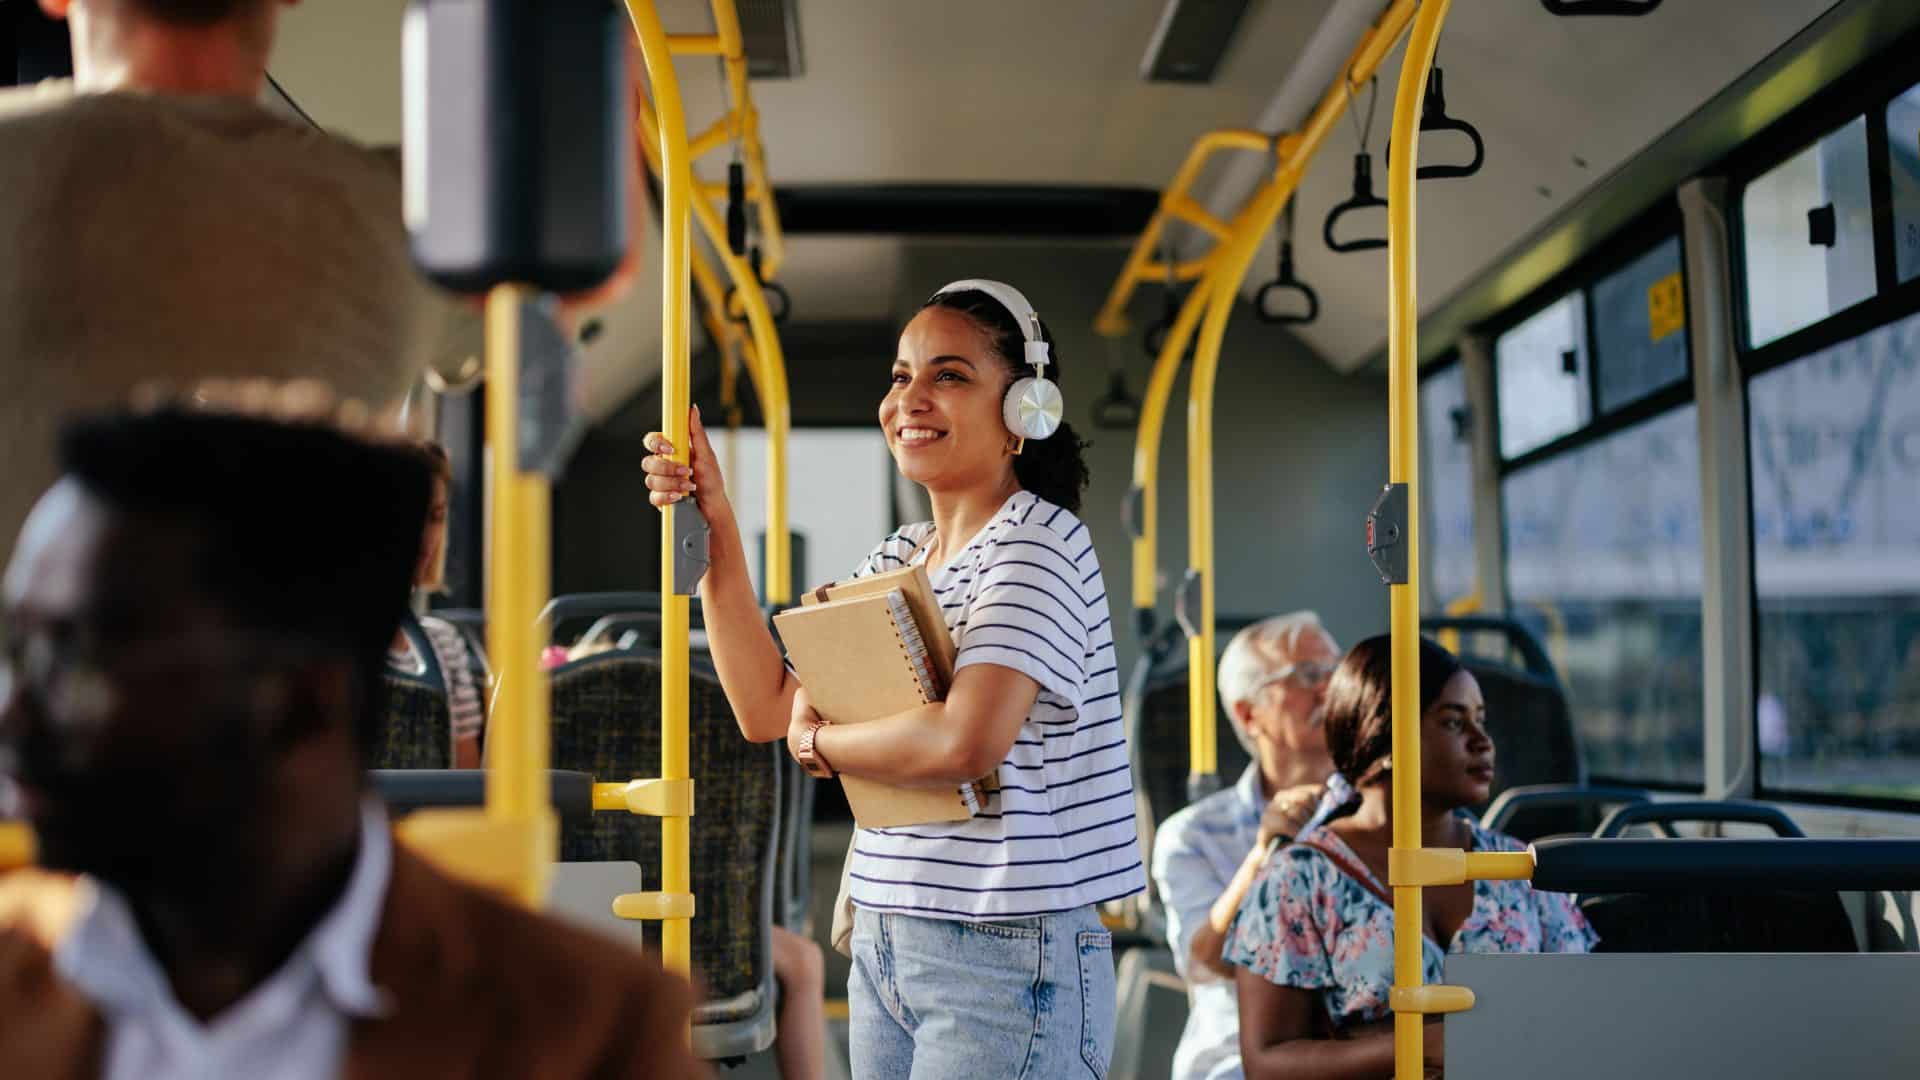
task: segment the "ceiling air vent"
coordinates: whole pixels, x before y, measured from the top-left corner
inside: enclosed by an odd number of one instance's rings
[[[796,8],[797,0],[738,0],[737,9],[750,78],[758,79],[793,78],[803,75],[803,67]]]
[[[1152,38],[1142,65],[1142,77],[1149,81],[1192,83],[1208,83],[1212,81],[1248,5],[1247,0],[1169,0]]]

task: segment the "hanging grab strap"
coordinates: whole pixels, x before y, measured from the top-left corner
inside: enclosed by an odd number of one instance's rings
[[[1389,203],[1373,193],[1372,183],[1371,154],[1363,152],[1356,155],[1352,197],[1332,208],[1324,224],[1323,235],[1327,248],[1337,253],[1350,253],[1387,248],[1389,242],[1383,237],[1370,237],[1341,242],[1334,237],[1339,218],[1356,211],[1375,208],[1386,209]]]
[[[1108,391],[1093,405],[1093,420],[1096,428],[1111,430],[1132,430],[1138,425],[1142,407],[1140,401],[1132,396],[1126,385],[1124,371],[1117,368],[1110,372]]]
[[[1294,201],[1290,199],[1284,212],[1282,230],[1278,245],[1278,262],[1276,278],[1261,287],[1255,297],[1255,315],[1263,322],[1278,325],[1305,325],[1316,321],[1319,311],[1319,300],[1315,290],[1295,276],[1292,242],[1294,227]],[[1271,301],[1285,296],[1288,292],[1296,292],[1305,300],[1306,310],[1302,313],[1272,310]]]
[[[1420,165],[1416,170],[1416,178],[1420,180],[1439,179],[1461,179],[1476,175],[1481,169],[1485,159],[1485,147],[1481,134],[1467,121],[1447,115],[1442,70],[1436,66],[1430,72],[1420,128],[1421,133],[1436,133],[1457,132],[1469,138],[1473,148],[1473,159],[1466,165]],[[1389,166],[1391,150],[1389,146],[1388,159]]]
[[[748,255],[750,268],[764,295],[770,298],[768,305],[771,318],[776,325],[785,324],[792,306],[790,294],[778,283],[765,280],[762,269],[762,257],[761,250],[756,244]],[[738,287],[728,288],[723,304],[729,318],[736,322],[748,322],[744,307],[735,303]],[[777,304],[770,301],[777,300]]]

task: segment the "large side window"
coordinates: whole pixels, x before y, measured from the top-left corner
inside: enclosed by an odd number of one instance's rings
[[[1471,434],[1471,419],[1463,367],[1455,362],[1425,377],[1420,384],[1419,397],[1424,473],[1423,501],[1427,509],[1422,544],[1428,554],[1428,594],[1442,608],[1477,591],[1474,545]]]
[[[1702,721],[1700,475],[1696,409],[1687,405],[1513,471],[1503,481],[1510,609],[1546,641],[1567,685],[1589,770],[1596,775],[1640,781],[1692,784],[1702,779]]]
[[[1769,789],[1833,795],[1920,798],[1920,314],[1913,315],[1753,377],[1748,388],[1759,641],[1758,732],[1761,783]]]
[[[1903,283],[1920,277],[1920,84],[1891,100],[1888,106],[1886,124],[1890,166],[1897,279]]]
[[[1866,119],[1861,115],[1747,184],[1741,199],[1744,281],[1750,348],[1758,348],[1872,297],[1877,287]]]
[[[1581,294],[1576,292],[1561,298],[1498,337],[1495,347],[1499,412],[1499,441],[1503,458],[1514,459],[1579,429],[1591,418],[1585,322]]]
[[[1601,412],[1616,410],[1685,379],[1688,374],[1685,295],[1680,238],[1673,235],[1615,272],[1597,281],[1591,289],[1598,403]]]

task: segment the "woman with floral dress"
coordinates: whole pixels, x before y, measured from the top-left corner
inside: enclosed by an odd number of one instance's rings
[[[1389,994],[1393,983],[1393,913],[1387,880],[1392,831],[1391,780],[1391,671],[1389,638],[1382,636],[1363,641],[1345,656],[1328,684],[1324,718],[1327,743],[1336,767],[1362,796],[1353,814],[1304,833],[1269,860],[1228,931],[1223,958],[1236,966],[1243,1065],[1247,1078],[1353,1080],[1394,1075]],[[1477,683],[1452,654],[1424,638],[1420,643],[1422,828],[1424,846],[1479,851],[1523,851],[1519,841],[1480,826],[1461,810],[1487,800],[1494,774],[1494,746],[1485,729],[1485,706]],[[1444,952],[1587,952],[1598,939],[1566,894],[1534,891],[1525,881],[1482,881],[1424,890],[1425,981],[1442,982]],[[1426,1027],[1428,1075],[1438,1075],[1443,1059],[1443,1027],[1436,1019]]]

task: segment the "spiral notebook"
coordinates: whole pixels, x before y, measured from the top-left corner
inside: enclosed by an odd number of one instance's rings
[[[823,587],[803,597],[803,606],[773,617],[791,662],[817,713],[831,723],[856,723],[898,714],[942,699],[953,675],[954,645],[922,567],[914,566]],[[992,784],[984,779],[947,791],[899,787],[857,777],[840,777],[857,825],[876,828],[965,820],[985,809]]]

